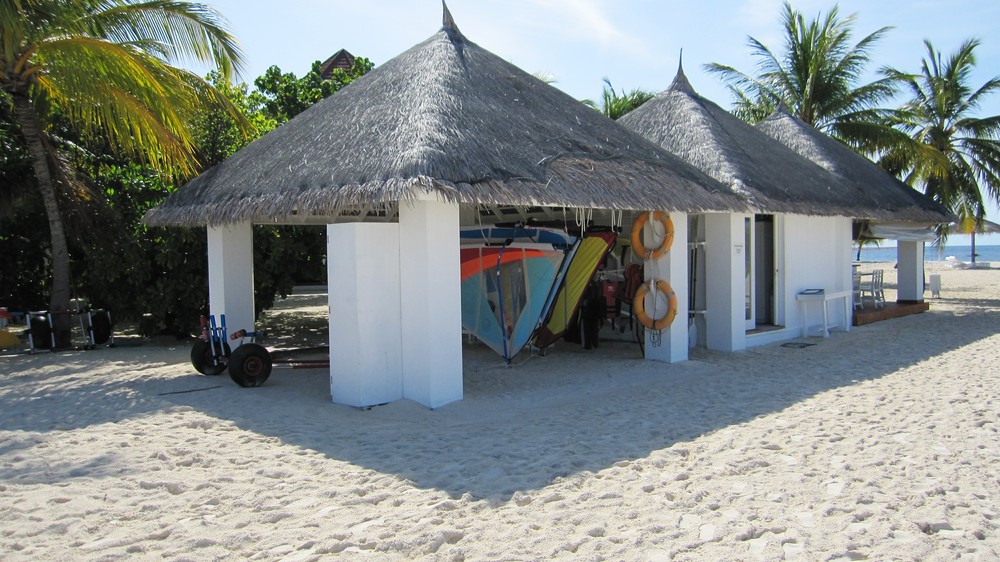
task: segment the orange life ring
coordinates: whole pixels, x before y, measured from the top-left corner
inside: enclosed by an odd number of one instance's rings
[[[668,213],[661,211],[655,211],[655,212],[643,213],[637,217],[632,226],[630,239],[632,248],[634,253],[646,260],[654,260],[662,257],[669,252],[673,242],[674,236],[674,226]],[[659,247],[653,250],[648,250],[642,242],[642,231],[644,226],[651,216],[655,220],[663,224],[665,231],[664,238]]]
[[[656,281],[656,289],[667,298],[668,310],[662,318],[654,320],[646,313],[645,302],[645,298],[649,292],[649,283],[643,283],[637,291],[633,300],[636,316],[639,322],[647,329],[664,330],[668,328],[672,323],[677,314],[678,308],[678,301],[676,295],[671,286],[667,281],[663,280]]]

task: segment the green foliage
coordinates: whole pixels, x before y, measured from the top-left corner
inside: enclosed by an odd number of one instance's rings
[[[300,79],[293,73],[283,73],[279,67],[275,66],[268,68],[264,75],[255,79],[255,85],[264,98],[262,114],[278,123],[284,123],[317,102],[335,93],[372,69],[374,65],[368,58],[356,57],[351,70],[347,73],[341,69],[334,69],[329,80],[323,80],[320,73],[322,63],[318,60],[314,62],[310,71]]]
[[[276,296],[287,297],[297,283],[322,284],[326,278],[326,269],[322,260],[326,255],[325,226],[255,226],[253,230],[255,299],[255,313],[258,317],[261,312],[273,306]]]
[[[150,229],[141,224],[142,213],[162,199],[170,188],[161,175],[135,164],[105,164],[99,164],[98,180],[92,187],[107,199],[107,206],[102,212],[89,217],[90,228],[71,229],[68,242],[71,249],[73,278],[72,297],[84,297],[94,306],[111,310],[117,321],[135,321],[145,312],[154,312],[157,330],[181,336],[188,335],[205,307],[207,291],[206,239],[204,229]],[[14,199],[12,215],[0,221],[0,252],[5,258],[0,265],[0,303],[13,310],[45,310],[51,258],[45,229],[38,224],[46,219],[40,195],[30,190]]]
[[[882,27],[852,45],[854,14],[842,19],[836,6],[824,16],[820,15],[809,22],[786,1],[781,16],[784,34],[783,50],[777,54],[758,39],[749,36],[748,45],[758,62],[755,76],[726,65],[712,62],[704,67],[710,72],[719,75],[726,84],[735,101],[733,114],[751,123],[762,120],[782,106],[804,121],[854,146],[874,150],[888,142],[886,137],[893,137],[892,129],[880,121],[879,104],[895,95],[894,81],[884,78],[865,84],[859,83],[869,63],[872,48],[892,28]]]
[[[24,192],[33,186],[33,173],[31,167],[31,161],[19,129],[13,121],[9,97],[0,93],[0,220],[13,214],[13,200],[16,194]]]
[[[35,117],[44,128],[50,109],[59,107],[61,115],[86,136],[107,139],[108,146],[164,170],[195,171],[189,125],[193,112],[205,103],[224,107],[238,120],[239,114],[207,83],[194,74],[170,65],[182,61],[196,61],[216,65],[227,79],[243,61],[234,38],[222,27],[222,17],[211,8],[188,2],[142,2],[138,0],[111,0],[97,3],[86,0],[67,0],[59,2],[16,2],[5,10],[13,17],[0,20],[0,68],[4,69],[0,88],[14,97],[30,97]]]
[[[44,220],[45,215],[40,196],[37,192],[29,192],[24,196],[13,199],[7,208],[8,214],[0,220],[0,305],[13,311],[42,310],[47,309],[45,296],[49,282],[49,269],[48,234]],[[0,177],[6,170],[0,168]]]
[[[73,296],[84,297],[95,307],[111,310],[116,321],[138,322],[145,335],[171,334],[184,338],[196,330],[197,318],[208,310],[207,242],[204,228],[148,228],[141,221],[145,212],[162,201],[184,179],[119,156],[104,136],[78,131],[56,106],[47,116],[50,140],[60,151],[60,159],[81,174],[73,193],[62,193],[71,259]],[[51,256],[44,227],[46,219],[40,196],[33,190],[23,190],[34,183],[30,160],[5,100],[0,93],[0,187],[21,186],[1,209],[9,212],[5,218],[0,212],[0,254],[6,257],[0,265],[0,304],[16,310],[46,310],[45,295],[50,287]],[[326,230],[320,226],[256,226],[253,231],[256,314],[273,306],[276,296],[287,296],[296,283],[321,283],[325,281]],[[244,114],[238,119],[220,106],[201,106],[190,124],[201,167],[215,164],[278,125],[263,109],[267,97],[244,84],[232,85],[213,72],[207,79],[230,104]],[[354,78],[353,73],[334,72],[335,83],[321,86],[320,91],[332,93]],[[356,59],[355,69],[367,71],[372,65],[365,59]]]
[[[207,168],[220,162],[244,146],[277,126],[277,122],[265,116],[262,111],[265,98],[257,91],[250,92],[247,83],[241,83],[234,86],[222,78],[218,72],[212,72],[206,79],[242,113],[242,120],[249,126],[245,126],[226,111],[216,107],[207,106],[202,108],[195,117],[192,124],[193,136],[197,144],[202,165]]]
[[[274,305],[276,294],[286,298],[297,282],[321,283],[325,278],[325,269],[320,258],[326,254],[325,231],[322,227],[258,226],[253,229],[255,303],[255,316]],[[206,111],[200,114],[194,126],[196,137],[201,140],[201,149],[206,167],[217,164],[256,138],[276,127],[279,121],[270,116],[267,109],[268,98],[257,91],[249,92],[245,83],[235,87],[222,82],[219,87],[235,106],[244,111],[253,128],[253,134],[249,137],[242,136],[235,124],[226,114],[218,111]],[[290,91],[301,93],[300,82],[291,75],[284,75],[273,65],[262,78],[258,78],[257,83],[270,83],[276,78],[280,81],[286,78]],[[341,77],[340,82],[333,84],[324,81],[311,85],[309,91],[333,93],[349,81]],[[368,59],[356,59],[355,67],[371,69],[370,62],[359,67],[357,63]],[[208,79],[214,83],[219,82],[219,75],[210,75]],[[320,76],[312,72],[305,80],[312,81]],[[274,114],[283,117],[288,108],[284,108]],[[300,107],[301,100],[295,100],[295,107]]]
[[[239,124],[240,114],[204,80],[171,64],[184,60],[212,64],[228,79],[243,60],[234,38],[224,29],[222,17],[211,7],[182,1],[105,0],[98,3],[90,0],[18,0],[0,2],[0,87],[5,105],[10,100],[12,121],[16,123],[32,163],[32,174],[41,197],[50,233],[49,250],[50,259],[49,310],[68,311],[72,292],[71,240],[67,240],[64,221],[88,222],[86,210],[97,208],[58,147],[63,144],[54,136],[53,117],[58,116],[79,136],[136,159],[167,173],[191,174],[197,170],[189,124],[195,112],[205,104],[225,108]],[[69,318],[60,314],[56,324],[57,345],[68,344]]]
[[[634,89],[629,92],[622,91],[620,95],[615,91],[609,79],[605,77],[600,109],[603,114],[611,119],[616,120],[655,97],[655,93],[653,92],[640,89]]]
[[[859,238],[855,241],[857,244],[856,261],[861,261],[862,249],[866,246],[873,246],[877,248],[881,245],[882,239],[868,238]]]
[[[928,195],[958,215],[961,220],[960,230],[967,232],[981,225],[985,215],[983,191],[993,200],[1000,202],[1000,115],[979,118],[972,115],[986,96],[1000,91],[1000,77],[996,77],[975,88],[969,82],[976,63],[975,50],[980,44],[978,40],[967,40],[947,59],[929,41],[925,41],[926,54],[918,74],[910,74],[891,68],[883,69],[884,75],[902,84],[911,97],[901,108],[890,115],[891,123],[907,134],[905,142],[899,142],[885,153],[881,162],[884,167],[903,176],[909,184],[923,188]]]
[[[207,286],[206,237],[204,228],[148,228],[140,222],[145,211],[159,203],[172,187],[162,176],[133,162],[102,166],[97,181],[113,212],[100,232],[104,235],[79,239],[83,250],[74,265],[79,294],[85,296],[96,306],[109,309],[121,320],[137,321],[144,312],[152,314],[160,331],[182,337],[192,332],[207,304]]]

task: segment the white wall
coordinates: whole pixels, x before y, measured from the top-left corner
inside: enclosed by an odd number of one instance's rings
[[[463,398],[463,386],[461,299],[461,272],[458,204],[430,200],[418,200],[399,204],[399,234],[402,318],[401,323],[402,341],[403,397],[414,400],[429,408],[435,408]]]
[[[670,217],[674,227],[675,235],[670,251],[658,260],[646,260],[644,268],[645,281],[664,279],[668,282],[676,295],[678,305],[676,317],[670,327],[658,334],[648,328],[645,332],[646,339],[644,347],[646,359],[674,363],[688,360],[688,340],[688,258],[687,245],[688,233],[686,213],[672,212]],[[646,312],[652,318],[662,318],[667,312],[666,299],[647,297],[645,301],[648,306]],[[643,239],[651,242],[646,246],[657,247],[663,236],[655,237],[654,232],[662,232],[662,226],[647,223],[644,228]]]
[[[901,241],[897,242],[897,301],[923,302],[924,284],[924,249],[925,243],[921,241]]]
[[[362,407],[390,402],[403,397],[400,280],[399,225],[392,223],[346,223],[328,225],[328,276],[330,316],[330,388],[333,402]]]
[[[711,213],[705,215],[706,307],[705,317],[706,331],[706,344],[709,349],[729,352],[744,349],[746,345],[744,314],[744,255],[747,250],[744,243],[744,219],[747,215]]]
[[[417,200],[400,205],[400,223],[349,223],[328,225],[328,261],[331,367],[330,378],[333,402],[362,407],[408,398],[432,409],[460,399],[463,395],[458,205],[437,201]]]
[[[208,227],[207,234],[210,314],[216,316],[216,320],[221,323],[221,314],[226,316],[228,335],[242,329],[254,332],[254,292],[252,230],[250,222],[220,227]],[[235,347],[241,344],[242,340],[229,341]]]
[[[818,217],[798,215],[782,215],[784,222],[784,258],[776,257],[779,274],[783,278],[785,290],[782,297],[785,311],[784,326],[789,333],[785,339],[800,336],[803,324],[800,305],[795,296],[804,289],[819,288],[827,292],[852,291],[851,269],[852,219],[843,217]],[[830,322],[841,324],[845,321],[843,307],[836,303],[829,305]],[[814,306],[808,322],[811,326],[818,323]]]

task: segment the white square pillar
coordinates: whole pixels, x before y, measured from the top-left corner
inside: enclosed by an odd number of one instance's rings
[[[461,273],[458,205],[434,200],[419,200],[399,203],[399,245],[400,249],[402,360],[403,396],[430,408],[436,408],[463,398],[463,383],[461,303]]]
[[[904,241],[897,241],[897,302],[923,302],[924,284],[924,241]]]
[[[252,225],[248,222],[221,227],[208,227],[207,234],[210,313],[216,316],[217,322],[221,322],[221,315],[225,313],[228,335],[240,329],[254,331],[254,298]],[[238,345],[238,340],[230,344]]]
[[[749,249],[745,247],[744,224],[745,214],[705,214],[706,226],[705,258],[706,264],[706,343],[708,349],[730,352],[746,349],[745,306],[745,253]]]
[[[346,223],[328,225],[328,284],[330,356],[330,389],[333,402],[358,407],[363,407],[386,403],[402,398],[402,378],[399,245],[399,229],[398,224]]]
[[[646,260],[644,267],[644,280],[648,283],[651,279],[668,281],[676,296],[678,307],[676,316],[670,327],[658,334],[653,330],[645,330],[645,359],[674,363],[688,360],[689,347],[688,334],[688,258],[687,245],[688,233],[686,213],[674,212],[669,214],[674,226],[674,238],[670,251],[664,256],[655,260]],[[645,299],[646,313],[652,318],[662,318],[666,311],[666,303],[660,294],[656,300],[650,296]],[[643,236],[650,246],[657,245],[663,239],[656,234],[662,232],[660,225],[651,225],[648,221],[644,228]],[[655,310],[651,309],[655,301],[657,305]]]

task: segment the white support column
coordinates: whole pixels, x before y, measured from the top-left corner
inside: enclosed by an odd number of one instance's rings
[[[706,341],[708,349],[731,352],[746,349],[745,309],[745,261],[744,222],[745,214],[705,214],[706,224]]]
[[[363,407],[386,403],[402,398],[402,375],[400,309],[399,228],[397,224],[347,223],[328,225],[328,274],[330,318],[330,388],[333,401],[345,405]]]
[[[254,331],[254,297],[252,227],[250,222],[221,227],[208,227],[207,232],[210,312],[220,323],[222,313],[226,316],[227,330],[231,333],[241,329]],[[240,345],[238,340],[230,344]]]
[[[461,273],[458,205],[434,200],[419,200],[400,203],[399,219],[400,273],[402,279],[401,292],[402,366],[403,396],[430,408],[436,408],[463,398],[463,384],[461,302]]]
[[[644,277],[647,282],[651,279],[668,281],[674,291],[678,304],[677,314],[669,329],[657,334],[652,330],[646,330],[645,359],[674,363],[688,360],[688,334],[688,258],[687,245],[688,233],[686,213],[675,212],[669,214],[675,230],[674,238],[670,251],[660,259],[645,261]],[[657,247],[661,239],[662,226],[647,222],[643,234],[644,240],[650,241],[648,246]],[[651,318],[661,318],[666,312],[666,299],[646,297],[645,303],[652,306],[655,301],[655,310],[646,309]]]
[[[924,284],[924,241],[897,241],[897,301],[923,302]]]

